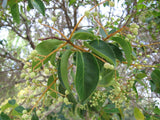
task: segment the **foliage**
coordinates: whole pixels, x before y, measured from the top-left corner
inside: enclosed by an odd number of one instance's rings
[[[149,96],[149,91],[158,96],[160,92],[160,75],[159,64],[149,64],[153,51],[157,56],[159,48],[153,48],[150,46],[159,44],[159,42],[145,44],[137,39],[142,37],[138,32],[142,28],[133,19],[132,13],[126,16],[125,21],[118,18],[108,17],[108,21],[104,25],[103,20],[106,16],[96,11],[98,7],[105,6],[103,7],[113,8],[115,4],[111,1],[106,0],[99,3],[94,3],[91,9],[84,12],[84,14],[74,26],[72,31],[66,12],[65,15],[68,27],[67,35],[59,29],[54,26],[50,26],[44,23],[42,19],[37,20],[40,24],[49,28],[57,32],[59,35],[55,34],[51,37],[41,38],[42,41],[37,43],[35,48],[31,38],[29,33],[26,38],[24,37],[18,32],[16,32],[17,27],[10,26],[18,35],[24,39],[26,39],[34,50],[30,54],[26,60],[23,60],[24,64],[20,79],[23,79],[25,83],[21,85],[22,89],[15,98],[14,97],[1,105],[0,113],[0,120],[19,119],[30,120],[48,119],[46,120],[59,119],[66,120],[71,118],[76,119],[103,119],[107,120],[114,119],[123,119],[132,118],[138,120],[142,120],[146,119],[151,120],[160,118],[160,109],[156,106],[156,102],[153,102],[151,108],[145,101],[145,95],[143,96],[138,93],[143,92]],[[9,10],[15,23],[19,24],[24,23],[28,33],[31,32],[28,25],[30,24],[24,16],[19,6],[23,1],[11,1],[2,0],[2,7]],[[28,11],[34,8],[45,17],[46,13],[44,3],[49,4],[49,1],[33,0],[29,0],[25,3],[28,7]],[[73,7],[74,8],[84,6],[80,1],[70,0],[67,2],[62,2],[69,8]],[[92,29],[84,29],[78,26],[86,18],[94,23]],[[141,14],[144,12],[139,12],[144,7],[139,5],[145,1],[141,0],[136,5],[138,12],[133,14]],[[51,20],[55,24],[58,20],[54,15]],[[128,0],[124,5],[133,5]],[[3,18],[2,23],[6,23],[8,18]],[[84,4],[88,5],[91,2],[86,0]],[[152,1],[145,4],[149,6]],[[14,59],[10,55],[8,59]],[[158,16],[154,14],[155,20]],[[1,41],[1,46],[6,47],[2,43]],[[7,56],[5,56],[0,54],[2,58]],[[159,10],[156,6],[155,10]],[[148,24],[148,28],[150,29],[150,25]],[[124,22],[123,26],[120,24]],[[152,50],[151,53],[147,51]],[[156,3],[160,3],[157,0]]]

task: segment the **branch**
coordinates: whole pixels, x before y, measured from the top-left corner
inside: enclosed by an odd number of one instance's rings
[[[11,19],[8,23],[8,21],[5,21],[9,24],[8,25],[4,25],[4,26],[8,26],[11,27],[12,30],[19,36],[24,39],[26,39],[26,37],[22,36],[22,35],[16,28],[16,27],[11,25],[12,21],[11,23]]]
[[[0,48],[0,50],[4,51],[6,54],[6,55],[0,53],[0,55],[1,57],[10,59],[16,62],[18,62],[22,64],[23,67],[24,63],[18,59],[14,57],[9,53],[5,50]]]
[[[67,40],[62,38],[56,37],[52,36],[54,37],[50,37],[38,39],[39,40],[45,40],[52,39],[56,39],[64,41],[68,41]]]
[[[34,50],[35,48],[35,46],[31,38],[30,29],[27,23],[27,21],[20,13],[20,15],[22,18],[24,22],[26,29],[26,35],[27,35],[26,39]]]
[[[65,2],[66,1],[62,0],[62,4],[61,4],[60,8],[62,8],[64,12],[66,17],[66,21],[68,26],[68,28],[70,28],[72,27],[72,22],[69,16],[68,17],[68,12],[66,6],[65,7]],[[70,29],[69,30],[71,34],[71,29]]]

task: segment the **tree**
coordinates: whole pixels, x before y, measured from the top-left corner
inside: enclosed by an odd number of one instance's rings
[[[22,1],[2,0],[1,7],[2,5],[0,28],[6,28],[10,31],[7,40],[1,40],[0,50],[4,52],[0,53],[2,66],[0,75],[2,76],[2,85],[0,90],[13,92],[5,96],[0,99],[2,101],[7,100],[1,106],[1,112],[0,117],[2,120],[11,119],[30,119],[34,120],[43,119],[88,119],[131,119],[142,120],[146,119],[151,120],[160,118],[160,112],[159,105],[155,99],[159,100],[160,86],[160,73],[158,61],[159,59],[159,46],[160,42],[158,41],[159,35],[159,1],[130,0],[122,3],[123,11],[121,16],[115,14],[115,10],[119,8],[114,6],[121,3],[121,1],[103,1],[89,0],[49,1],[33,0]],[[81,9],[85,9],[84,5],[89,7],[81,16]],[[104,14],[103,10],[109,10],[108,14]],[[12,85],[13,89],[8,90]],[[9,95],[12,99],[8,100]],[[15,45],[15,39],[18,41]],[[16,52],[12,50],[17,50]]]

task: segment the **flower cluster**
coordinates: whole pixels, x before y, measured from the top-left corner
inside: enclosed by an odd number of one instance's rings
[[[24,120],[31,120],[31,115],[28,114],[27,110],[23,110],[22,113],[23,113],[22,118]]]
[[[106,93],[105,93],[102,91],[96,91],[93,95],[90,101],[89,102],[91,107],[102,106],[106,99]]]
[[[139,26],[135,23],[132,23],[129,28],[129,29],[132,34],[127,34],[125,39],[128,41],[130,40],[134,40],[136,37],[137,34],[138,36],[138,30]]]
[[[104,65],[104,68],[108,69],[112,69],[110,70],[114,69],[114,66],[106,62]]]
[[[122,106],[123,104],[127,105],[129,104],[128,101],[129,103],[128,98],[130,96],[135,96],[136,94],[134,90],[132,90],[133,84],[134,84],[134,80],[132,78],[131,80],[123,81],[124,80],[114,81],[113,88],[110,92],[109,96],[107,97],[113,102],[111,103],[115,103],[115,106],[118,108]]]

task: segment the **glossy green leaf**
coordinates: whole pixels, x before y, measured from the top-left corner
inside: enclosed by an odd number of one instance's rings
[[[105,107],[104,108],[105,112],[108,113],[119,113],[119,109],[114,107],[116,106],[113,104],[109,104]]]
[[[53,54],[51,57],[50,61],[53,66],[55,66],[56,54],[56,52],[54,53]]]
[[[132,88],[133,88],[133,89],[136,93],[136,99],[138,99],[138,94],[136,86],[137,81],[135,81]]]
[[[8,115],[2,112],[0,115],[0,120],[11,120]]]
[[[77,0],[69,0],[69,6],[74,4],[76,1]]]
[[[119,109],[118,108],[114,108],[112,109],[108,109],[110,110],[106,109],[105,112],[108,113],[119,113]]]
[[[141,72],[139,73],[135,76],[137,79],[142,79],[147,76],[145,73]]]
[[[142,112],[141,112],[139,108],[135,107],[134,110],[134,116],[136,120],[144,120],[144,116]]]
[[[100,33],[104,39],[105,38],[107,37],[107,36],[105,32],[101,27],[100,29]]]
[[[50,39],[45,41],[44,41],[37,45],[37,47],[35,48],[38,52],[40,55],[47,55],[51,52],[58,47],[58,45],[62,44],[64,42],[59,40],[54,39]]]
[[[40,0],[31,0],[31,2],[35,9],[36,8],[44,17],[45,15],[45,7],[42,1]]]
[[[105,86],[106,87],[112,84],[111,83],[111,82],[113,79],[115,71],[113,70],[108,69],[104,69],[102,73],[101,74],[102,79],[99,81],[100,86]]]
[[[58,76],[60,83],[61,86],[65,89],[65,88],[61,75],[61,59],[58,59],[57,64],[58,69],[57,67],[58,71]]]
[[[153,111],[154,113],[160,115],[160,108],[159,110],[158,106],[156,106]]]
[[[38,115],[37,117],[36,111],[33,111],[32,114],[32,116],[31,120],[39,120]]]
[[[11,12],[14,22],[18,23],[19,25],[20,21],[20,16],[18,3],[15,3],[11,8]]]
[[[54,98],[56,98],[56,93],[51,90],[52,89],[55,90],[56,90],[56,84],[55,83],[49,88],[52,88],[47,91],[50,91],[52,93],[50,95]],[[48,80],[47,82],[47,86],[51,86],[50,85],[54,80],[54,79],[53,75],[51,75]]]
[[[89,44],[86,42],[83,44],[90,49],[91,51],[92,49],[92,52],[105,59],[107,59],[105,60],[112,64],[116,64],[116,58],[114,53],[112,49],[108,44],[103,41],[99,40],[100,41],[96,40],[89,43],[91,44]]]
[[[98,83],[99,77],[99,67],[95,57],[90,53],[86,53],[78,52],[76,54],[76,66],[77,66],[75,82],[76,90],[78,94],[80,101],[83,102],[90,96],[95,89]]]
[[[16,104],[14,100],[12,101],[13,100],[9,100],[8,103],[4,104],[6,105],[1,106],[1,110],[2,112],[9,108],[13,108],[13,109],[17,107],[18,106],[17,102]]]
[[[153,72],[152,70],[151,76],[152,80],[156,83],[160,83],[160,70],[154,70]]]
[[[38,54],[43,55],[47,55],[57,48],[59,45],[63,43],[63,41],[55,40],[57,39],[49,39],[51,40],[42,41],[44,42],[39,43],[35,49],[37,50]],[[36,56],[39,58],[34,60],[33,59],[32,66],[32,70],[34,66],[35,68],[36,69],[42,66],[42,63],[39,62],[45,58],[41,56]],[[52,63],[55,61],[54,60],[50,58],[54,57],[54,56],[56,53],[57,52],[53,53],[54,54],[50,56],[43,61],[43,64],[47,63],[50,59],[54,61],[52,62],[50,63]]]
[[[73,103],[73,107],[75,107],[76,103],[77,103],[76,100],[71,92],[70,91],[69,95],[67,95],[68,100]],[[67,90],[62,86],[64,85],[60,84],[58,89],[60,93],[65,94],[65,90]]]
[[[75,32],[72,38],[73,39],[87,40],[96,40],[97,39],[97,35],[96,37],[92,32],[85,30],[79,30]]]
[[[17,106],[15,109],[17,112],[22,113],[23,109],[24,110],[26,109],[22,106]]]
[[[109,32],[108,34],[112,34],[112,33],[116,32],[116,30],[118,29],[114,28],[110,31]]]
[[[152,93],[153,92],[155,92],[156,88],[156,84],[151,80],[149,81],[150,83]]]
[[[66,50],[68,51],[65,51],[61,58],[60,70],[61,72],[61,77],[64,85],[67,90],[70,91],[70,88],[68,78],[68,61],[69,57],[71,54],[72,53],[71,50]]]
[[[13,105],[17,102],[16,101],[15,99],[11,99],[13,100],[9,100],[8,103],[12,105]]]
[[[34,8],[31,2],[33,0],[28,0],[28,5],[30,9],[33,9]]]
[[[157,70],[152,71],[151,76],[153,84],[152,86],[151,86],[155,92],[160,93],[160,70],[157,69]],[[153,87],[154,87],[155,88],[153,88]]]
[[[114,42],[115,41],[120,44],[120,45],[124,51],[126,59],[128,63],[129,66],[131,63],[131,59],[132,49],[130,43],[123,39],[124,38],[118,37],[113,37],[111,38]]]
[[[14,116],[22,116],[22,113],[17,112],[14,108],[11,112],[11,115]]]
[[[108,45],[111,47],[114,52],[115,55],[117,59],[121,62],[124,60],[122,52],[123,51],[119,49],[119,47],[113,44],[109,43]]]
[[[8,3],[7,3],[10,7],[10,8],[14,5],[18,3],[18,1],[12,0],[8,0]]]

